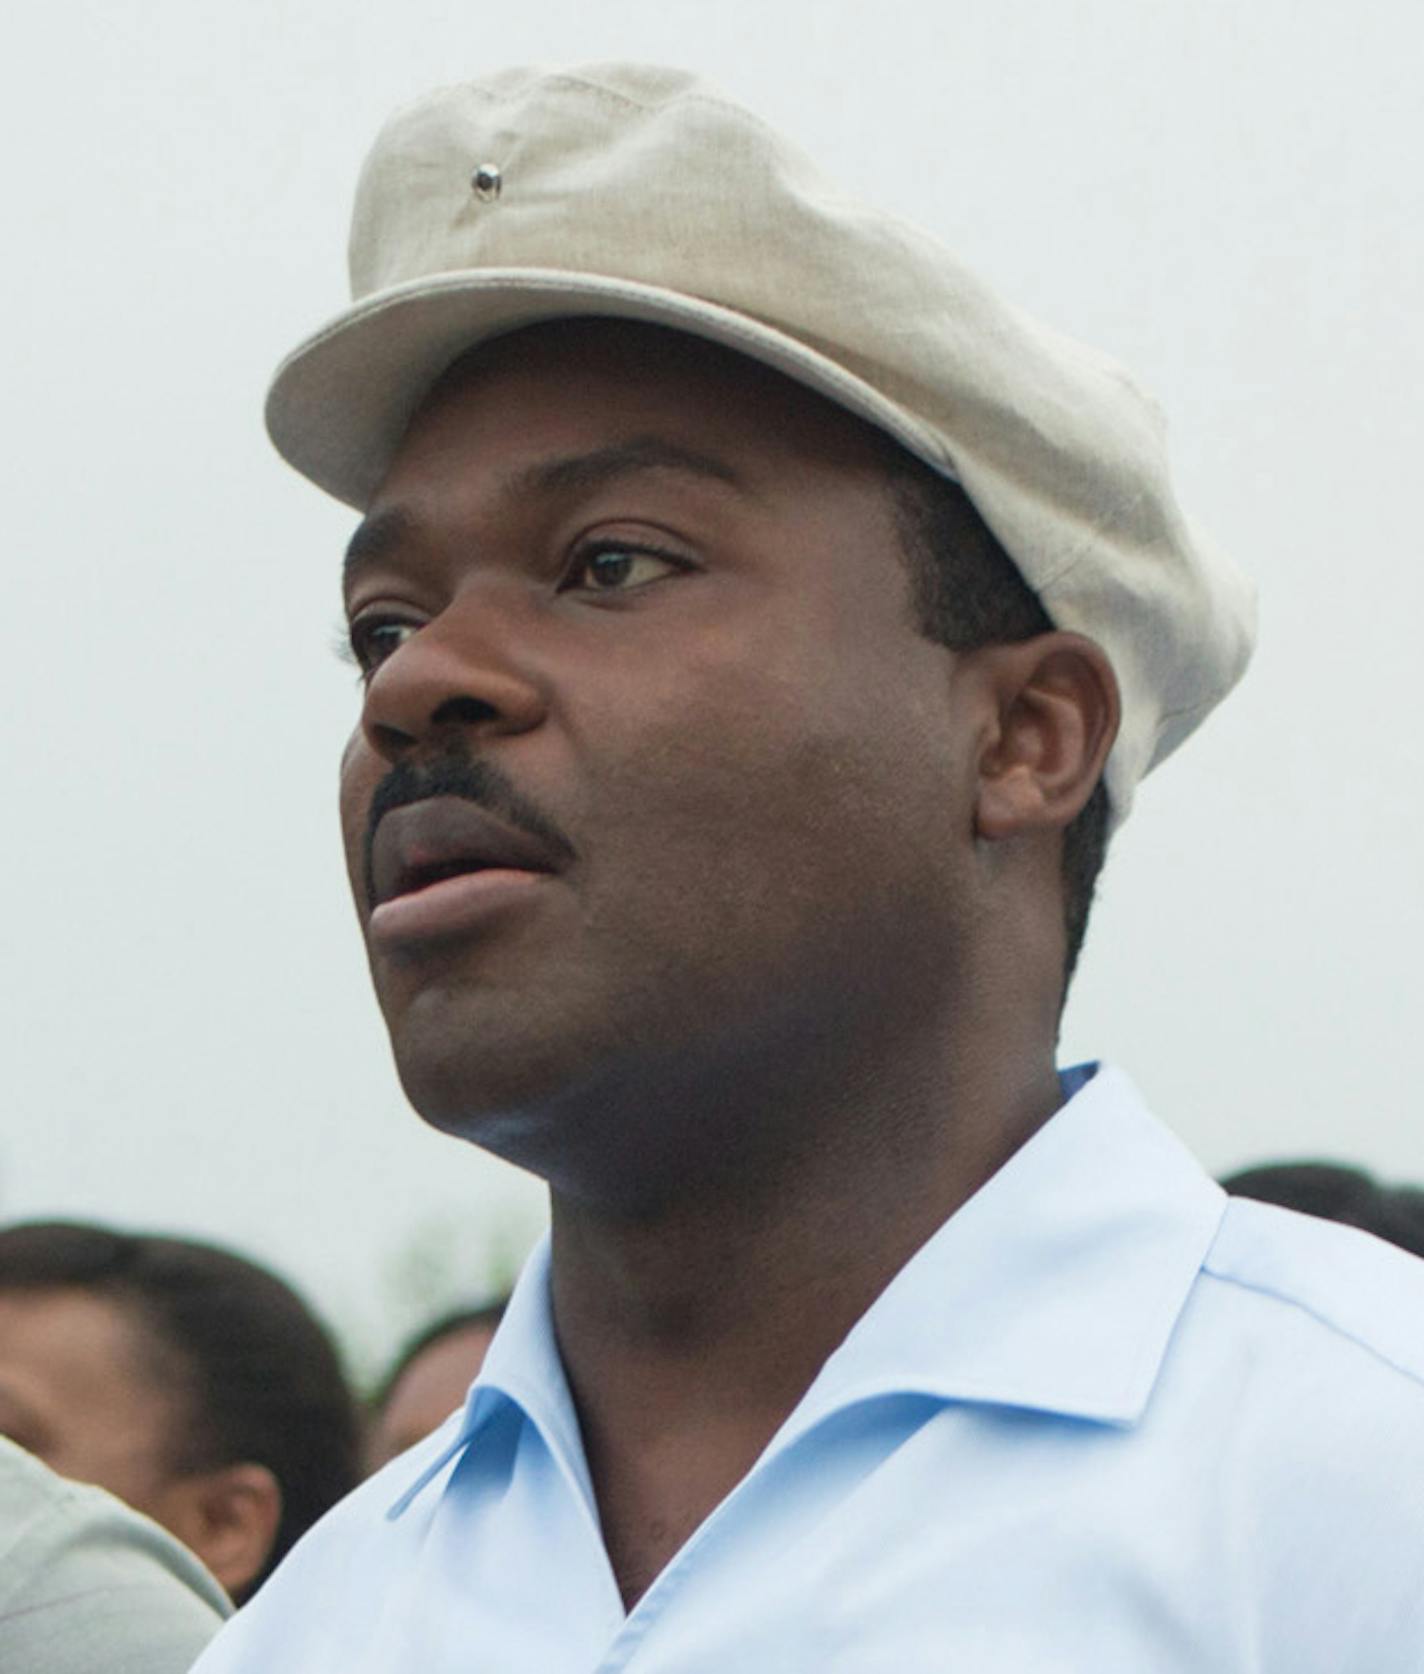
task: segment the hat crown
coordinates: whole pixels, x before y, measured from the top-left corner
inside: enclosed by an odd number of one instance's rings
[[[696,294],[738,293],[746,304],[760,302],[767,264],[787,265],[782,244],[767,240],[757,272],[740,285],[716,263],[702,273],[707,251],[745,243],[771,205],[835,196],[807,158],[750,114],[689,73],[656,66],[609,64],[567,72],[517,68],[431,94],[397,112],[378,135],[358,183],[349,252],[353,299],[430,273],[526,265],[576,272],[610,272],[630,280],[667,287],[670,275],[703,286]],[[472,173],[488,163],[503,177],[497,202],[471,191]]]

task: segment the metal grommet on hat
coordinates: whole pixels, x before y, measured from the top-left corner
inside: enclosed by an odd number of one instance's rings
[[[474,170],[471,177],[471,186],[474,196],[482,202],[491,203],[499,198],[503,186],[502,172],[498,165],[487,161],[478,165]]]

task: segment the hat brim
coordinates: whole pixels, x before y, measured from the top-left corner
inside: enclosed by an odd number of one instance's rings
[[[435,381],[457,358],[480,344],[533,324],[572,317],[618,318],[661,325],[715,342],[771,367],[885,431],[936,469],[952,477],[956,472],[940,441],[904,410],[818,350],[747,315],[671,291],[627,281],[555,270],[510,268],[455,271],[388,288],[351,307],[297,348],[279,367],[268,394],[265,417],[271,440],[285,459],[319,487],[360,511],[370,503],[415,412]]]

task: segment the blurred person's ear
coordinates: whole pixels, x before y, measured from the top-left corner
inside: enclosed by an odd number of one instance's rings
[[[282,1492],[274,1473],[265,1466],[253,1463],[237,1463],[174,1479],[165,1486],[162,1509],[154,1515],[195,1553],[233,1599],[239,1602],[264,1569],[275,1540],[282,1513]]]

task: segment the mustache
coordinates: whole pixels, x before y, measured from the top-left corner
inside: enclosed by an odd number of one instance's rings
[[[558,858],[567,862],[575,857],[574,847],[555,822],[515,787],[507,774],[486,760],[461,753],[447,753],[431,760],[398,762],[378,784],[369,806],[363,845],[365,882],[368,902],[374,902],[373,847],[377,826],[385,815],[405,805],[437,797],[454,796],[472,802],[500,821],[537,839]]]

